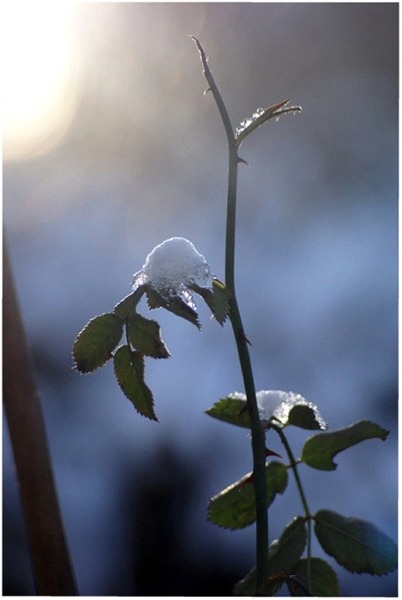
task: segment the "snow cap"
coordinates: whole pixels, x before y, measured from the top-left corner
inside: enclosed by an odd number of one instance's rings
[[[140,286],[146,284],[150,285],[166,299],[188,293],[188,286],[194,284],[206,288],[211,288],[212,284],[211,270],[204,256],[198,252],[192,242],[182,237],[173,237],[156,246],[148,255],[142,269],[133,276],[133,286],[134,290]]]

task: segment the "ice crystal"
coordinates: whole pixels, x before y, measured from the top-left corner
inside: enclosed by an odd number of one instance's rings
[[[257,119],[263,115],[266,111],[266,109],[260,108],[259,108],[253,113],[252,117],[249,117],[245,119],[240,123],[239,127],[236,128],[236,135],[238,135],[241,133],[248,127]]]

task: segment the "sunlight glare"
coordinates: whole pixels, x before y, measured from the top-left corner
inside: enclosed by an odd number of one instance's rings
[[[7,2],[3,5],[4,25],[4,62],[3,155],[5,160],[17,160],[35,157],[48,151],[60,141],[66,132],[74,114],[76,88],[72,80],[71,57],[72,52],[71,35],[71,2],[53,1],[43,2]]]

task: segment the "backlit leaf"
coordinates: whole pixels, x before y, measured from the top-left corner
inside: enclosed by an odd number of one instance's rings
[[[289,413],[288,424],[306,429],[312,430],[321,429],[325,429],[326,425],[323,420],[318,410],[315,406],[310,403],[310,405],[303,405],[301,404],[293,406]]]
[[[129,340],[133,347],[137,349],[141,354],[155,358],[168,358],[170,355],[165,345],[160,336],[160,326],[156,321],[147,319],[137,313],[130,318],[128,325],[128,334]]]
[[[166,300],[156,291],[148,286],[146,292],[149,309],[163,308],[187,320],[196,326],[200,331],[201,327],[199,321],[197,312],[188,305],[178,296],[173,296]]]
[[[393,540],[369,522],[356,518],[348,518],[330,510],[319,510],[315,516],[315,533],[323,549],[330,555],[334,557],[337,562],[349,571],[357,573],[367,573],[373,575],[384,575],[396,569],[398,557],[397,547]]]
[[[210,408],[205,411],[207,415],[222,421],[242,427],[250,428],[250,419],[246,401],[238,398],[233,395],[219,400]]]
[[[303,553],[305,548],[307,536],[305,520],[302,516],[292,518],[294,519],[287,525],[279,539],[272,542],[269,548],[268,573],[269,578],[260,591],[265,595],[272,595],[278,588],[278,580],[283,573],[291,573],[295,564]]]
[[[144,285],[138,287],[135,291],[128,295],[119,302],[114,308],[114,312],[117,316],[123,320],[127,319],[134,310],[146,290],[146,286]]]
[[[341,451],[346,449],[362,441],[372,438],[379,438],[384,441],[387,437],[389,432],[376,424],[368,421],[361,421],[348,427],[331,432],[318,434],[307,439],[304,445],[302,453],[301,460],[310,466],[314,468],[325,470],[332,470],[336,469],[336,464],[332,458]]]
[[[295,565],[304,551],[307,537],[305,519],[299,516],[294,518],[286,527],[278,540],[274,540],[270,545],[269,549],[268,570],[268,577],[261,587],[258,591],[258,595],[272,596],[283,584],[290,572],[291,574]],[[245,577],[234,586],[234,595],[249,596],[256,595],[255,584],[256,586],[256,570],[254,567]]]
[[[132,403],[138,412],[149,419],[158,421],[153,409],[153,398],[152,393],[145,383],[144,378],[144,358],[140,353],[131,351],[127,345],[123,345],[117,350],[114,356],[114,367],[116,378],[123,392]]]
[[[114,314],[110,313],[106,313],[91,319],[78,335],[74,343],[73,350],[73,356],[75,364],[75,368],[82,373],[90,373],[107,362],[112,356],[112,352],[119,342],[123,332],[123,328],[122,321]]]
[[[302,596],[311,595],[317,597],[324,596],[335,597],[339,596],[338,578],[336,574],[327,562],[320,558],[311,557],[310,576],[311,574],[310,586],[308,579],[308,560],[304,558],[300,559],[292,570],[291,574],[286,581],[289,590],[292,596]],[[309,589],[311,593],[306,593]]]
[[[255,508],[255,499],[254,486],[250,478],[252,473],[250,473],[218,494],[211,499],[208,506],[208,520],[222,527],[232,529],[239,529],[247,526],[254,522],[256,517]],[[267,507],[273,502],[277,494],[282,494],[286,488],[288,479],[286,467],[282,463],[276,462],[270,462],[266,468],[266,478],[268,494]]]
[[[189,287],[201,296],[205,301],[209,307],[213,315],[218,322],[223,325],[229,313],[230,306],[229,301],[229,294],[224,283],[215,278],[213,280],[212,290],[207,288],[203,288],[195,284],[189,285]]]

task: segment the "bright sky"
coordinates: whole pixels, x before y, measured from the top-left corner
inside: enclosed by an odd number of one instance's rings
[[[71,19],[72,5],[68,2],[55,1],[23,2],[9,0],[3,4],[4,41],[3,150],[5,160],[18,160],[35,157],[48,151],[60,141],[67,130],[74,112],[75,90],[71,75],[71,59],[72,43]]]

